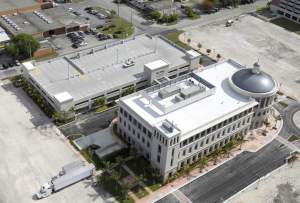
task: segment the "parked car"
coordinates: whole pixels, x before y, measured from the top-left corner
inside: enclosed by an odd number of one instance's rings
[[[68,8],[67,10],[71,12],[72,10],[73,12],[73,8]]]
[[[88,31],[90,30],[86,30],[84,33],[88,35],[92,32]]]
[[[118,35],[114,34],[113,37],[114,38],[118,38]]]
[[[86,7],[85,10],[90,10],[94,8],[91,7]]]
[[[78,40],[73,43],[75,44],[79,44],[83,42],[83,40]]]
[[[109,27],[107,27],[102,30],[105,31],[109,30]]]
[[[79,17],[83,18],[84,16],[81,14],[77,16],[79,16]]]
[[[112,39],[113,37],[110,33],[108,36],[107,34],[107,38]]]
[[[116,27],[116,25],[115,24],[111,24],[110,26],[109,24],[109,28]]]
[[[16,66],[20,66],[21,65],[19,61],[18,60],[14,60],[14,64],[15,62]]]
[[[83,35],[84,33],[82,31],[78,31],[78,35]]]
[[[116,31],[115,30],[114,34],[121,34],[123,32],[120,30]]]
[[[96,28],[98,29],[103,27],[103,25],[98,25]]]
[[[8,64],[11,68],[12,67],[15,65],[11,62],[8,62]]]
[[[72,47],[77,49],[79,46],[77,44],[73,44]]]
[[[88,44],[85,42],[83,42],[78,45],[80,46],[86,46]]]
[[[111,19],[107,19],[106,22],[107,23],[112,22],[112,20]]]
[[[80,36],[79,39],[85,40],[86,38],[84,36]]]
[[[226,22],[231,24],[235,22],[232,20],[229,20]]]
[[[133,66],[134,66],[135,62],[131,61],[132,62],[126,62],[123,66],[125,67],[123,68],[127,68]]]
[[[86,20],[89,20],[89,17],[85,17]]]
[[[204,11],[206,12],[204,13],[211,14],[211,11]]]
[[[100,41],[108,39],[107,38],[107,37],[102,35],[101,36],[99,39]]]
[[[55,50],[61,49],[63,47],[61,45],[57,45],[55,48]]]
[[[2,65],[3,69],[5,69],[9,68],[8,64],[7,63],[3,63]]]
[[[74,15],[78,15],[78,12],[74,11],[73,13]]]

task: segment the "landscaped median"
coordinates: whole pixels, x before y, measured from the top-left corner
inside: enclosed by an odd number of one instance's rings
[[[295,33],[296,34],[300,35],[300,24],[296,23],[291,20],[287,19],[283,17],[270,21],[270,23],[272,23],[285,29]]]

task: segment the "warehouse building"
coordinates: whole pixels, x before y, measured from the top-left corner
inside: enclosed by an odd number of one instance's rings
[[[174,173],[182,168],[187,164],[191,164],[201,158],[202,156],[210,154],[217,149],[238,138],[240,133],[246,134],[252,128],[256,128],[261,126],[263,121],[270,113],[278,87],[278,82],[271,76],[260,70],[260,63],[255,63],[253,69],[246,68],[229,59],[207,67],[203,70],[199,70],[182,75],[178,77],[150,87],[122,98],[117,101],[119,105],[118,122],[118,132],[151,163],[152,167],[158,169],[160,174],[164,180],[173,176]]]
[[[146,34],[122,40],[90,49],[60,57],[36,64],[35,61],[22,63],[24,77],[33,85],[57,112],[68,111],[71,107],[75,106],[77,110],[86,108],[91,109],[94,100],[105,96],[108,103],[121,97],[124,90],[134,85],[139,89],[149,86],[162,83],[176,77],[198,69],[199,65],[200,54],[194,50],[187,51],[169,41],[161,36],[153,37]],[[126,68],[123,64],[127,63],[132,64],[133,61],[134,65]]]

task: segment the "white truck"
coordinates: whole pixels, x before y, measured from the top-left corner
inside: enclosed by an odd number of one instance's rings
[[[53,191],[59,191],[59,190],[64,188],[83,179],[93,175],[94,173],[95,166],[91,163],[91,164],[78,168],[70,172],[69,171],[65,174],[64,175],[54,179],[49,183],[44,184],[38,193],[36,195],[39,199],[42,198],[49,196],[50,196]]]
[[[76,161],[74,162],[73,162],[67,165],[62,167],[62,172],[61,170],[57,176],[56,176],[57,178],[66,174],[67,173],[82,167],[84,166],[84,163],[81,161]]]

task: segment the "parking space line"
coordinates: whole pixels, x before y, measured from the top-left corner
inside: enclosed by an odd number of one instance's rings
[[[77,94],[81,97],[79,98],[84,98],[78,93]]]
[[[82,92],[85,94],[87,95],[85,96],[90,96],[83,91]]]
[[[91,94],[96,94],[94,93],[89,89],[87,90],[91,92]],[[96,93],[97,93],[97,92],[96,91]]]

